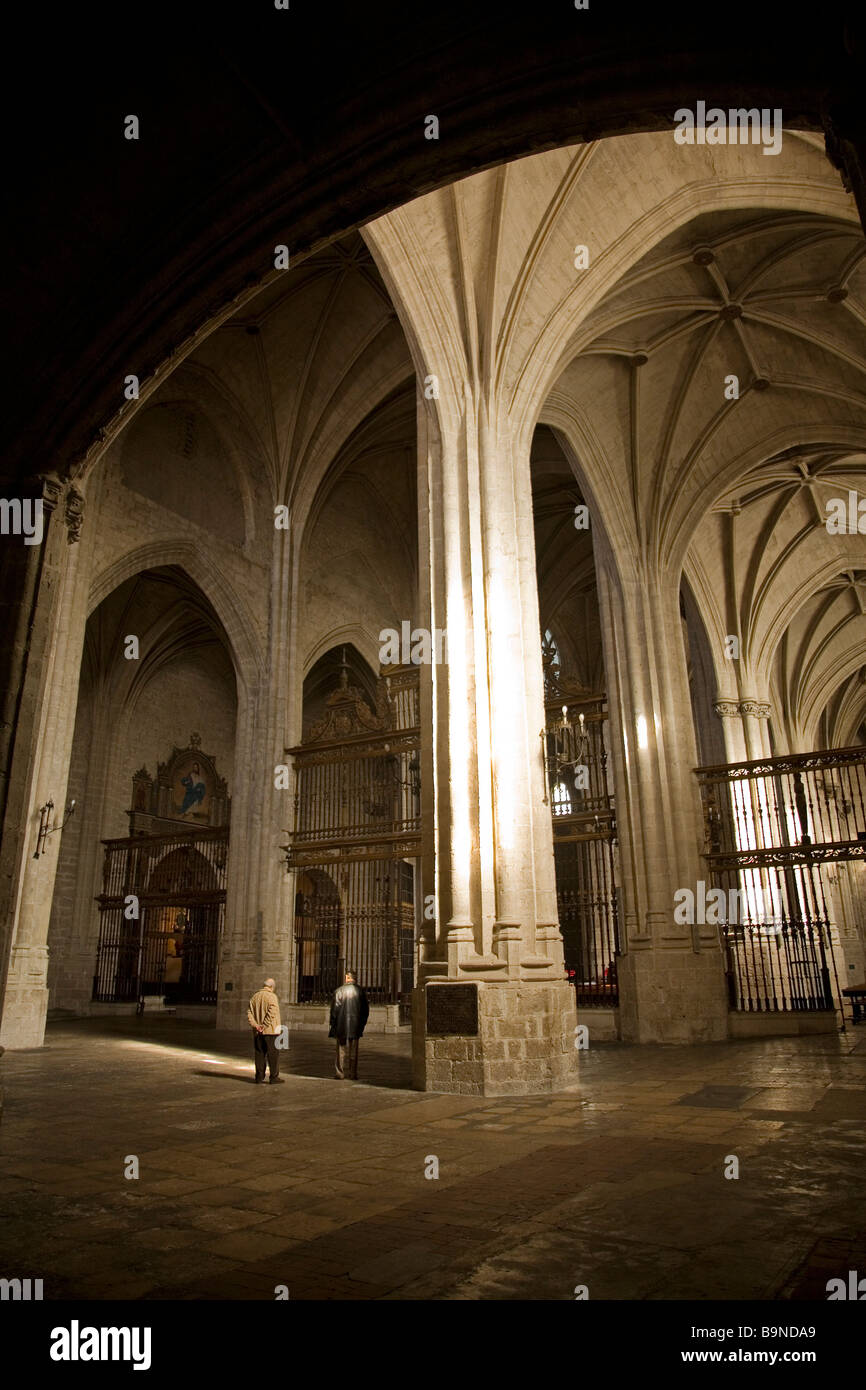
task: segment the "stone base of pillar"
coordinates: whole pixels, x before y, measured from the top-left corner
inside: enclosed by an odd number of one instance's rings
[[[251,996],[262,988],[265,978],[272,977],[276,983],[276,992],[282,1010],[290,1004],[292,999],[289,973],[285,963],[270,962],[263,965],[252,960],[235,957],[231,960],[223,960],[220,965],[216,1012],[216,1028],[229,1030],[248,1029],[247,1013]]]
[[[726,1040],[728,1036],[728,1004],[720,950],[711,948],[697,953],[689,949],[656,949],[633,949],[618,959],[621,1037],[624,1042],[687,1044]]]
[[[575,1047],[576,1011],[574,990],[566,980],[460,982],[445,980],[430,982],[413,992],[413,1084],[416,1089],[471,1095],[499,1096],[542,1093],[561,1089],[575,1083],[579,1056]]]
[[[44,986],[17,986],[10,980],[7,986],[0,1030],[0,1046],[9,1049],[41,1047],[44,1042],[44,1036],[49,997],[49,989]]]
[[[52,960],[61,957],[61,964],[56,973],[49,976],[49,987],[51,992],[50,1009],[64,1010],[86,1017],[93,998],[93,982],[97,951],[96,942],[88,951],[73,950],[61,944],[52,943]]]

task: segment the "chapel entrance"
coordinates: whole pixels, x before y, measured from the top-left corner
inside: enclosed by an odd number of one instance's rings
[[[414,983],[418,895],[416,884],[420,837],[420,740],[417,668],[390,667],[391,674],[378,680],[375,713],[363,690],[349,684],[345,649],[337,689],[327,698],[323,715],[312,726],[302,744],[286,751],[293,756],[296,773],[295,822],[291,845],[286,847],[288,870],[296,874],[294,933],[298,1004],[328,1003],[348,967],[355,969],[372,1005],[400,1005],[400,1021],[409,1023],[411,993]]]
[[[201,752],[199,738],[193,734],[188,749],[175,749],[167,764],[159,764],[155,779],[143,769],[134,776],[129,838],[104,840],[103,892],[98,897],[100,927],[93,987],[93,1001],[112,1003],[162,1001],[167,1005],[216,1003],[220,943],[224,921],[229,830],[226,782],[218,776],[212,759]]]
[[[569,693],[564,682],[555,680],[546,664],[546,762],[553,827],[557,901],[566,968],[575,988],[580,1007],[615,1007],[618,1003],[617,958],[619,951],[616,827],[606,739],[607,707],[604,697],[571,696],[569,704],[562,703]]]

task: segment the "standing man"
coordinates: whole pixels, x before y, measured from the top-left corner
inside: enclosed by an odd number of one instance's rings
[[[358,1055],[358,1043],[363,1034],[369,1013],[369,1006],[365,992],[357,984],[355,972],[348,969],[345,973],[345,983],[335,991],[331,1007],[329,1036],[336,1038],[335,1074],[337,1079],[357,1079]]]
[[[269,977],[264,983],[264,987],[252,996],[249,1003],[248,1020],[254,1032],[255,1083],[264,1084],[266,1063],[270,1074],[270,1084],[283,1084],[279,1074],[279,1056],[276,1046],[276,1036],[281,1032],[281,1024],[278,999],[275,993],[275,980]]]

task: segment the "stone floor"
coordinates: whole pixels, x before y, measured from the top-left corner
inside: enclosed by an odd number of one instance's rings
[[[336,1082],[331,1075],[331,1046],[323,1035],[293,1031],[284,1061],[285,1085],[254,1087],[248,1039],[166,1017],[69,1022],[50,1026],[44,1049],[5,1053],[0,1064],[5,1106],[0,1133],[0,1277],[43,1277],[45,1299],[273,1299],[278,1284],[294,1299],[572,1300],[582,1284],[592,1299],[826,1298],[826,1280],[856,1268],[866,1276],[866,1026],[843,1035],[682,1048],[599,1046],[582,1055],[579,1085],[550,1097],[482,1099],[411,1092],[408,1037],[378,1035],[362,1041],[360,1083]],[[138,1157],[139,1178],[123,1177],[131,1155]],[[738,1180],[724,1177],[731,1155],[740,1163]]]

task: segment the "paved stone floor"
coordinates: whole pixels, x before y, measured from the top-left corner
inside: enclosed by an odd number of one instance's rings
[[[324,1036],[295,1030],[284,1058],[285,1085],[254,1087],[247,1038],[160,1016],[51,1024],[44,1049],[5,1053],[0,1064],[6,1104],[0,1129],[0,1277],[43,1277],[45,1299],[273,1299],[276,1285],[285,1284],[292,1299],[570,1300],[586,1284],[591,1299],[824,1299],[826,1279],[866,1268],[866,1027],[835,1036],[676,1048],[606,1046],[582,1054],[580,1080],[571,1090],[539,1098],[482,1099],[412,1092],[406,1035],[364,1038],[358,1085],[331,1079],[332,1046]],[[738,1158],[739,1179],[724,1178],[728,1155]],[[139,1179],[123,1177],[131,1154],[139,1159]],[[439,1178],[424,1177],[436,1156]]]

